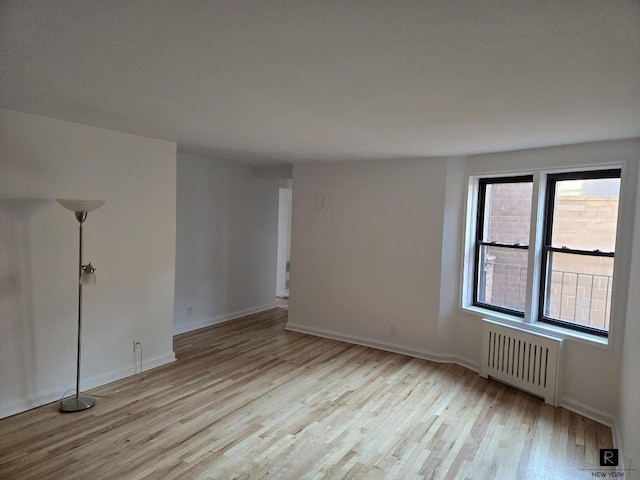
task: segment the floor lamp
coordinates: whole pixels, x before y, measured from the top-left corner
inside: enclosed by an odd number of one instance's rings
[[[65,399],[60,402],[60,410],[64,412],[74,412],[84,410],[91,407],[96,403],[93,397],[85,395],[80,395],[80,380],[81,346],[82,308],[82,289],[83,285],[90,285],[96,283],[95,269],[91,264],[83,265],[83,224],[87,217],[87,214],[103,205],[105,201],[99,200],[83,200],[57,199],[58,203],[69,210],[73,211],[79,223],[79,273],[78,296],[78,318],[77,351],[76,390],[75,396]]]

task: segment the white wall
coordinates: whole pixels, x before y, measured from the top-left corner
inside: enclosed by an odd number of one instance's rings
[[[291,296],[288,328],[328,336],[336,336],[360,343],[378,344],[419,355],[450,355],[451,349],[443,341],[439,320],[439,308],[445,193],[447,165],[443,159],[424,160],[294,164],[291,263]],[[315,210],[314,193],[326,193],[329,197],[329,210]]]
[[[640,405],[640,376],[638,372],[640,365],[640,294],[640,251],[638,247],[640,243],[640,194],[636,198],[636,205],[634,229],[634,245],[631,258],[631,276],[629,286],[626,327],[624,334],[623,360],[621,370],[620,412],[619,421],[620,437],[624,450],[625,468],[636,469],[640,468],[640,415],[638,414]],[[640,171],[639,171],[638,184],[640,188]]]
[[[461,261],[460,252],[462,248],[464,233],[464,227],[461,220],[463,215],[465,188],[465,158],[448,158],[447,163],[446,190],[444,208],[441,213],[443,217],[439,311],[439,330],[441,334],[442,341],[449,353],[457,353],[457,345],[459,334],[457,327],[457,317],[459,310],[460,288],[460,275]],[[476,363],[462,357],[457,357],[456,362],[474,369]],[[462,335],[467,336],[463,331]]]
[[[269,308],[275,307],[279,187],[288,184],[286,180],[254,177],[250,166],[193,156],[180,153],[178,157],[177,176],[177,221],[174,332],[181,333]]]
[[[288,265],[290,261],[290,238],[291,220],[292,192],[290,188],[279,188],[279,195],[278,220],[278,239],[277,262],[276,289],[276,295],[280,297],[285,297],[289,295]]]
[[[614,423],[618,415],[619,375],[625,327],[629,257],[634,245],[640,245],[640,236],[633,237],[629,218],[633,218],[640,142],[636,141],[607,142],[460,158],[294,165],[290,316],[287,328],[374,346],[438,360],[453,361],[477,370],[480,364],[481,316],[460,309],[460,289],[467,174],[541,169],[623,161],[628,162],[629,174],[625,176],[625,202],[619,229],[621,240],[616,267],[616,292],[612,333],[609,347],[566,339],[561,375],[560,403],[567,407],[607,423]],[[329,211],[314,210],[314,196],[316,192],[329,193]],[[630,321],[637,321],[631,310]]]
[[[145,369],[173,360],[172,333],[175,251],[175,144],[7,110],[0,111],[0,418],[57,399],[63,392],[75,386],[77,315],[77,282],[78,224],[73,214],[56,203],[55,198],[94,198],[106,200],[105,206],[89,214],[85,226],[85,258],[97,267],[98,284],[84,289],[82,388],[106,383],[134,373],[133,338],[143,343]]]

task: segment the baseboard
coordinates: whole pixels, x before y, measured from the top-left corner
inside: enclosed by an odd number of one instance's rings
[[[289,292],[288,290],[286,291],[277,291],[276,293],[276,297],[289,297]]]
[[[266,305],[240,310],[233,312],[216,316],[209,319],[185,323],[178,325],[174,325],[173,335],[178,335],[203,328],[219,324],[245,316],[257,313],[278,307],[275,301],[274,302]]]
[[[612,431],[613,447],[619,450],[619,460],[618,471],[624,471],[625,469],[624,461],[625,457],[624,455],[622,442],[621,435],[621,430],[617,419],[614,419],[612,427]]]
[[[432,361],[438,363],[453,363],[476,372],[480,369],[474,363],[460,358],[456,356],[439,354],[426,350],[409,348],[402,345],[383,342],[364,337],[344,334],[333,331],[291,323],[289,322],[284,329],[288,330],[331,339],[364,346]]]
[[[619,449],[619,464],[615,471],[624,472],[624,456],[621,437],[621,432],[618,421],[616,419],[605,413],[589,407],[580,402],[570,399],[564,398],[559,402],[559,406],[611,428],[612,434],[613,448]]]
[[[557,405],[559,406],[611,428],[614,429],[616,423],[614,418],[604,412],[592,408],[580,402],[566,398],[561,398]]]
[[[457,364],[467,369],[479,374],[480,372],[480,366],[478,363],[462,357],[457,357]]]
[[[43,393],[32,395],[26,398],[4,405],[0,405],[0,419],[13,415],[57,401],[61,399],[63,395],[75,392],[75,385],[69,385],[65,387],[60,387]],[[127,377],[136,373],[136,365],[132,366],[104,374],[81,380],[80,391],[86,391]],[[172,353],[143,361],[142,371],[146,371],[172,362],[176,360],[174,353]]]
[[[120,370],[81,381],[81,390],[85,391],[122,379],[137,373],[136,367],[135,365]],[[172,351],[170,354],[152,358],[148,360],[144,360],[142,366],[141,370],[146,371],[176,361],[175,355]]]

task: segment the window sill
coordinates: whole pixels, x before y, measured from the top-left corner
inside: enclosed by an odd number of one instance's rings
[[[570,330],[539,322],[525,322],[522,318],[501,313],[473,306],[462,306],[464,312],[473,314],[508,326],[512,326],[535,333],[551,336],[565,340],[574,341],[590,345],[605,347],[609,347],[609,340],[608,338]]]

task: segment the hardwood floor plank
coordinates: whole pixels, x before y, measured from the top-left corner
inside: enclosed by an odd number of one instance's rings
[[[178,336],[174,340],[177,362],[93,390],[99,401],[91,410],[73,414],[61,414],[54,403],[0,421],[0,479],[82,478],[115,479],[281,478],[286,479],[362,478],[373,479],[483,479],[487,478],[562,479],[586,478],[581,468],[597,468],[599,449],[612,447],[611,429],[496,382],[484,380],[475,373],[455,365],[441,364],[284,330],[288,311],[280,308]]]

